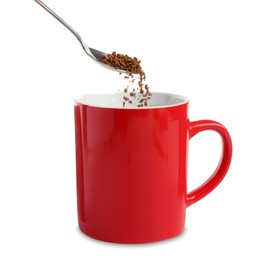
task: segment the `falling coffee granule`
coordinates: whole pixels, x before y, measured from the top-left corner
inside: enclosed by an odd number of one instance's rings
[[[149,92],[149,88],[147,84],[143,84],[146,79],[146,76],[140,65],[141,61],[135,57],[133,58],[127,55],[119,54],[113,52],[112,54],[108,54],[104,56],[99,59],[103,63],[125,72],[124,78],[129,81],[128,86],[124,88],[124,93],[129,94],[129,98],[125,95],[123,98],[123,105],[124,107],[127,101],[129,104],[133,104],[133,99],[138,100],[138,107],[148,106],[148,101],[151,97],[152,94]],[[137,85],[130,90],[129,91],[129,86],[133,84]],[[136,80],[135,75],[137,75],[137,83]],[[119,73],[122,74],[122,72]]]

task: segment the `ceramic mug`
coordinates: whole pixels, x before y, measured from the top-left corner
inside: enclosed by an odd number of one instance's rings
[[[231,161],[232,153],[232,144],[230,136],[226,128],[218,122],[205,120],[190,122],[188,116],[188,98],[178,95],[163,93],[154,93],[147,107],[138,108],[134,107],[122,108],[123,93],[103,93],[80,96],[75,101],[76,161],[78,219],[80,230],[91,237],[100,240],[119,243],[142,243],[158,241],[174,237],[182,233],[184,229],[186,208],[201,199],[214,189],[222,180],[227,172]],[[218,165],[214,173],[200,187],[187,194],[187,156],[189,140],[195,135],[203,130],[212,130],[218,133],[222,140],[222,154]]]

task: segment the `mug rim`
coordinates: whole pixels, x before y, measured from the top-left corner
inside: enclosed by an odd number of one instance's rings
[[[189,103],[189,99],[186,97],[182,95],[172,93],[164,92],[151,92],[153,96],[154,95],[167,95],[182,100],[182,102],[179,102],[175,104],[150,106],[139,107],[135,106],[130,107],[126,106],[127,107],[110,106],[106,106],[96,105],[90,102],[83,102],[79,100],[83,99],[89,96],[89,97],[94,96],[109,95],[124,94],[122,95],[126,94],[122,92],[111,91],[109,92],[94,92],[78,96],[74,99],[75,104],[88,106],[91,107],[109,109],[118,109],[127,110],[131,109],[138,110],[157,109],[166,108],[176,107],[187,104]]]

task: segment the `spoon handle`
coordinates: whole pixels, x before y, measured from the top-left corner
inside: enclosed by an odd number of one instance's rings
[[[39,0],[35,0],[36,4],[37,3],[48,12],[62,24],[75,36],[83,47],[84,43],[83,44],[82,39],[80,35],[68,24],[59,16],[47,6],[41,1]]]

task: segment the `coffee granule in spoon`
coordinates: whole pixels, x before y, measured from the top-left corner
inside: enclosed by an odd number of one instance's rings
[[[129,93],[129,97],[125,96],[123,98],[123,107],[127,103],[132,104],[134,99],[138,100],[138,107],[148,106],[148,101],[152,95],[149,91],[149,88],[147,84],[143,84],[146,79],[146,76],[140,65],[141,61],[135,57],[133,58],[127,55],[118,54],[114,51],[112,54],[108,54],[98,59],[102,62],[119,70],[125,71],[126,75],[125,74],[124,78],[129,80],[129,85],[136,83],[136,87],[129,91],[129,86],[123,89],[125,94]],[[137,74],[139,82],[135,83],[134,75]],[[138,90],[136,92],[135,88]]]

